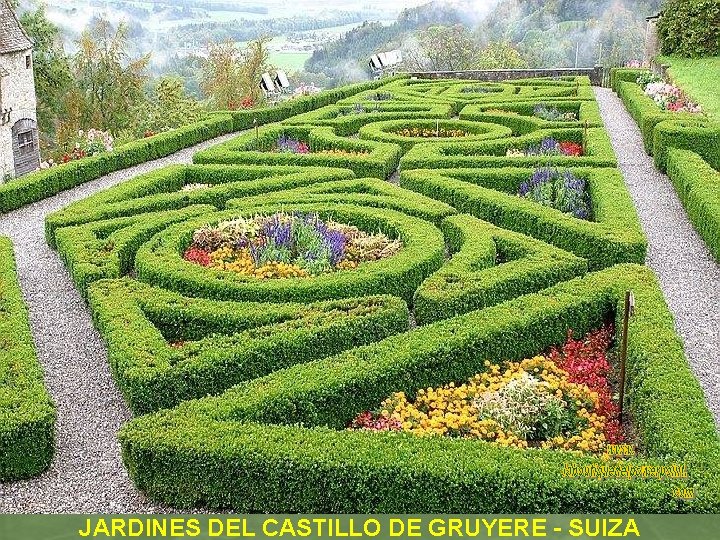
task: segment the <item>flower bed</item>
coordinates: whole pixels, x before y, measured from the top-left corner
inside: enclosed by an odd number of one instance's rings
[[[658,76],[649,72],[638,76],[637,82],[641,87],[646,95],[653,99],[660,109],[664,111],[677,112],[684,112],[698,114],[703,112],[701,106],[691,101],[680,88],[672,84],[666,82]]]
[[[605,328],[590,334],[583,340],[574,340],[571,333],[563,349],[553,349],[546,355],[503,364],[485,363],[486,371],[459,385],[452,383],[437,389],[420,389],[415,400],[411,402],[403,392],[395,393],[381,404],[379,412],[362,412],[352,423],[352,428],[379,431],[403,431],[422,436],[442,436],[484,440],[501,446],[523,448],[533,446],[602,454],[608,444],[621,442],[623,438],[618,419],[618,406],[612,401],[608,375],[610,368],[606,357],[612,338],[612,329]]]
[[[448,138],[468,137],[469,133],[460,129],[451,129],[443,127],[437,127],[437,129],[412,127],[413,128],[405,128],[395,132],[398,136],[405,137],[432,138],[441,137]]]
[[[589,219],[591,207],[587,190],[587,184],[585,180],[577,177],[569,170],[561,171],[548,168],[542,168],[535,171],[528,182],[523,182],[519,188],[518,195],[538,203],[564,212],[580,219]]]
[[[573,111],[561,111],[556,107],[547,105],[543,103],[535,105],[533,112],[534,116],[547,121],[556,122],[576,122],[578,118],[577,114]]]
[[[506,151],[506,157],[556,156],[578,157],[583,155],[583,148],[581,144],[571,141],[558,141],[551,137],[546,137],[540,143],[528,146],[524,149],[510,148]]]
[[[243,275],[263,279],[273,278],[306,277],[336,271],[356,268],[360,263],[385,259],[396,254],[402,248],[402,242],[397,239],[393,240],[383,233],[368,234],[356,227],[332,221],[324,221],[316,214],[288,213],[280,212],[269,216],[259,215],[249,219],[241,218],[221,222],[215,227],[207,227],[194,231],[192,245],[183,253],[185,260],[207,267],[234,272]]]

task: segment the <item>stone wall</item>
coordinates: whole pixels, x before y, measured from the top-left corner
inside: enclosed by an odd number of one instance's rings
[[[0,77],[0,111],[11,108],[10,122],[0,127],[0,183],[7,172],[14,175],[14,166],[12,128],[19,120],[26,119],[36,121],[36,100],[32,62],[30,68],[26,68],[26,57],[31,51],[0,55],[0,73],[8,75]]]
[[[411,72],[410,76],[425,79],[433,79],[452,78],[478,80],[492,82],[499,82],[507,80],[528,78],[547,77],[584,76],[588,76],[593,85],[601,86],[603,82],[603,67],[599,66],[591,68],[563,68],[541,69],[513,69],[491,70],[447,71],[423,72]]]

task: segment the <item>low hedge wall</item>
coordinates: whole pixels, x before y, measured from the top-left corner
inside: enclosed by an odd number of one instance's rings
[[[265,206],[223,212],[170,227],[142,246],[136,254],[136,272],[139,280],[188,295],[224,300],[279,302],[303,302],[378,294],[388,294],[410,300],[421,282],[443,264],[445,244],[441,231],[431,223],[388,209],[358,207],[354,205],[326,203],[292,205],[295,211],[316,212],[324,219],[331,219],[355,225],[362,230],[373,231],[381,230],[391,237],[402,239],[403,247],[398,254],[386,259],[362,264],[351,271],[340,271],[316,276],[311,279],[293,278],[278,280],[251,280],[228,272],[206,268],[182,259],[182,254],[190,243],[193,231],[207,224],[244,215],[274,212],[285,209],[285,205]]]
[[[406,153],[400,161],[402,170],[434,168],[474,167],[481,168],[506,167],[530,167],[544,165],[568,167],[616,167],[617,161],[610,140],[604,129],[598,128],[588,128],[586,137],[583,129],[573,128],[537,130],[525,135],[497,140],[471,143],[453,142],[430,144],[417,144]],[[560,141],[570,141],[582,144],[585,155],[576,157],[568,156],[548,156],[508,157],[505,152],[510,149],[523,149],[535,144],[539,144],[545,137],[552,137]]]
[[[149,173],[86,198],[48,216],[45,225],[46,238],[50,246],[55,246],[55,234],[58,229],[90,222],[137,215],[142,213],[178,209],[197,204],[211,205],[219,209],[223,208],[227,201],[234,198],[250,196],[335,180],[354,178],[354,174],[350,170],[314,167],[199,165],[169,167]],[[188,192],[180,191],[183,186],[192,183],[211,183],[214,187]]]
[[[633,82],[627,82],[619,81],[618,86],[618,94],[630,114],[638,125],[642,135],[646,152],[651,155],[653,151],[653,141],[655,129],[658,124],[667,120],[690,122],[692,124],[704,121],[704,117],[696,114],[663,111],[650,97],[645,94],[639,85]]]
[[[283,121],[287,118],[338,102],[360,93],[369,91],[391,83],[395,81],[401,81],[406,78],[406,74],[398,76],[348,85],[323,91],[319,93],[288,100],[274,106],[250,110],[229,111],[221,114],[230,114],[233,118],[234,131],[240,131],[252,128],[256,125],[261,125]]]
[[[89,301],[96,324],[108,346],[109,359],[115,379],[133,412],[138,415],[173,406],[189,399],[217,394],[241,382],[262,376],[282,368],[335,354],[341,351],[377,341],[408,329],[409,320],[408,306],[398,298],[383,296],[339,300],[312,304],[268,304],[221,302],[189,298],[129,280],[101,280],[89,286]]]
[[[701,120],[667,120],[656,124],[653,135],[653,155],[657,168],[664,172],[667,167],[668,152],[670,147],[689,150],[699,155],[715,169],[720,171],[720,123]]]
[[[720,511],[720,441],[701,389],[687,363],[670,314],[652,271],[637,265],[620,265],[503,304],[434,324],[322,360],[294,366],[238,386],[217,397],[182,403],[176,408],[132,420],[120,431],[123,459],[135,484],[150,497],[179,508],[197,506],[241,512],[364,513],[659,513]],[[484,361],[517,360],[564,342],[569,328],[580,336],[621,313],[621,301],[629,288],[636,296],[636,312],[630,320],[628,356],[628,389],[630,410],[646,456],[628,459],[629,465],[661,465],[677,462],[687,465],[688,480],[670,480],[566,477],[562,474],[567,465],[587,466],[608,464],[600,458],[550,450],[515,450],[476,441],[345,430],[349,422],[361,411],[373,409],[392,392],[403,391],[411,398],[418,389],[462,381],[485,369]],[[673,486],[692,485],[696,499],[685,501],[672,497]]]
[[[509,102],[497,104],[479,104],[469,105],[462,109],[459,115],[460,119],[484,122],[498,122],[513,128],[513,134],[525,134],[538,129],[547,129],[573,127],[583,127],[587,122],[587,127],[604,127],[597,101],[579,101],[575,100],[544,102],[540,100],[528,101]],[[578,121],[550,121],[534,116],[534,108],[540,104],[564,112],[575,112]]]
[[[185,148],[227,133],[249,129],[255,126],[280,121],[295,115],[328,105],[368,89],[379,87],[395,80],[404,79],[402,75],[394,78],[367,82],[324,91],[318,94],[289,100],[277,106],[254,110],[218,112],[212,114],[205,120],[147,138],[131,142],[110,152],[30,174],[5,184],[0,184],[0,214],[8,212],[113,172],[166,156]]]
[[[166,132],[121,146],[113,151],[28,174],[18,179],[0,185],[0,214],[8,212],[116,171],[166,156],[182,149],[233,131],[233,121],[229,115],[215,115],[208,119],[173,131]]]
[[[720,264],[720,172],[711,166],[699,155],[691,151],[669,148],[667,152],[667,172],[683,205],[695,228],[707,245],[712,255]]]
[[[43,371],[37,359],[29,324],[28,314],[17,279],[12,245],[9,239],[0,236],[0,481],[5,482],[27,478],[39,474],[49,466],[54,453],[54,426],[56,415],[54,405],[43,384]]]
[[[531,177],[533,169],[499,168],[491,169],[411,170],[402,172],[400,180],[402,186],[451,205],[459,211],[490,222],[499,227],[522,233],[573,253],[588,260],[589,268],[594,270],[624,262],[644,263],[647,245],[634,206],[621,175],[616,169],[574,168],[571,172],[587,181],[594,221],[582,220],[517,196],[519,185]]]
[[[358,131],[361,139],[399,145],[404,153],[417,144],[435,144],[450,143],[460,141],[468,143],[501,139],[510,137],[513,133],[510,128],[500,124],[473,122],[460,120],[438,119],[418,120],[405,119],[376,122],[364,126]],[[430,130],[434,132],[439,129],[452,130],[459,130],[468,134],[464,137],[431,137],[427,138],[402,135],[396,132],[406,129]]]
[[[610,86],[615,93],[620,93],[620,83],[625,82],[636,83],[638,78],[641,76],[649,73],[648,68],[616,68],[610,68]]]
[[[254,164],[275,165],[300,165],[345,168],[352,170],[359,176],[371,176],[385,179],[389,177],[397,167],[401,153],[398,145],[338,137],[331,127],[287,126],[270,126],[259,130],[255,133],[246,133],[228,142],[196,154],[192,160],[197,164],[214,163],[244,165]],[[293,153],[272,151],[280,136],[286,136],[301,140],[309,145],[311,153]],[[324,154],[320,152],[332,150],[351,152],[348,154]]]
[[[588,266],[586,261],[570,253],[529,237],[500,228],[466,214],[450,216],[443,221],[441,228],[452,253],[452,258],[439,270],[425,281],[417,291],[414,299],[415,317],[418,324],[426,324],[492,306],[519,296],[537,291],[584,274]]]
[[[453,110],[449,104],[423,104],[407,102],[393,102],[387,103],[379,102],[374,105],[365,105],[363,113],[353,112],[355,105],[332,105],[287,119],[282,123],[290,125],[307,125],[332,127],[338,136],[346,137],[355,134],[363,126],[370,123],[389,120],[406,119],[414,119],[421,120],[429,118],[451,118]],[[346,114],[340,114],[345,110]]]

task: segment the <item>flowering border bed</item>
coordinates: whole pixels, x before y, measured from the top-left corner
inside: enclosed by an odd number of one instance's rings
[[[0,372],[2,376],[0,383],[0,481],[18,480],[39,474],[49,466],[54,453],[54,438],[55,408],[48,393],[44,387],[42,369],[37,359],[29,324],[27,309],[23,300],[16,274],[12,245],[8,238],[0,237]]]

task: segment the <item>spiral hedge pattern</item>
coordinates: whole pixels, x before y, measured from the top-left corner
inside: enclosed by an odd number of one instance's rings
[[[520,80],[501,84],[400,79],[250,132],[196,155],[193,165],[171,167],[136,178],[50,215],[46,223],[47,242],[56,247],[91,308],[97,327],[107,343],[113,375],[136,416],[120,433],[124,460],[135,484],[152,498],[179,507],[231,508],[243,512],[378,512],[451,513],[716,511],[720,508],[719,445],[700,387],[687,364],[670,315],[652,273],[643,266],[646,244],[586,78]],[[484,370],[484,361],[520,360],[563,342],[569,328],[579,336],[622,314],[620,303],[626,290],[633,289],[638,306],[630,324],[628,403],[645,453],[629,461],[636,466],[686,462],[697,498],[687,502],[672,498],[673,481],[563,477],[565,465],[602,465],[603,460],[554,451],[505,449],[478,442],[345,430],[358,412],[376,407],[387,395],[465,379]],[[403,249],[391,258],[316,277],[258,281],[196,265],[181,258],[195,228],[225,219],[283,210],[311,212],[403,240]],[[538,165],[568,167],[589,186],[593,219],[587,222],[516,196],[517,190]],[[506,150],[536,143],[549,136],[583,144],[585,156],[507,157]],[[408,140],[392,135],[395,127],[432,128],[433,124],[464,129],[469,138]],[[576,122],[549,122],[533,117],[533,107],[540,102],[579,114]],[[312,152],[299,154],[272,152],[274,142],[282,135],[306,140]],[[182,190],[188,184],[208,184],[204,189]]]

